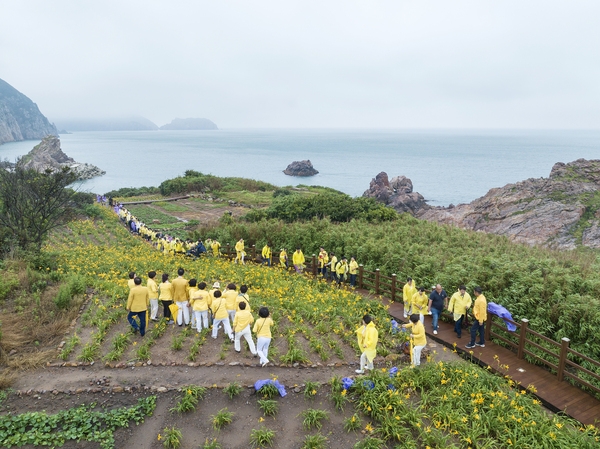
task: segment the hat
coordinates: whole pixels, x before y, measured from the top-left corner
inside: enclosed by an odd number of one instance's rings
[[[218,289],[220,288],[220,284],[217,280],[217,282],[214,282],[213,287],[214,288]]]

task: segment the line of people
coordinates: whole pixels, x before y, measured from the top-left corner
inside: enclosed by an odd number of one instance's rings
[[[485,347],[484,326],[487,319],[487,301],[480,286],[475,286],[474,290],[475,302],[467,292],[466,286],[460,285],[457,291],[448,299],[448,295],[439,283],[433,287],[428,295],[424,287],[417,288],[412,278],[408,277],[406,283],[403,288],[404,318],[416,313],[422,325],[426,314],[432,316],[432,326],[433,334],[437,336],[439,327],[439,318],[443,311],[447,310],[451,313],[455,323],[454,330],[458,338],[462,338],[462,330],[463,324],[468,318],[469,309],[473,306],[472,311],[474,320],[470,328],[471,341],[464,347],[470,349],[476,346]],[[478,333],[480,339],[476,342]]]
[[[163,304],[163,317],[169,324],[190,325],[200,333],[203,329],[212,329],[211,337],[215,340],[218,336],[218,331],[222,327],[226,336],[233,342],[236,352],[241,352],[241,338],[245,339],[252,354],[260,357],[261,366],[268,364],[268,352],[271,340],[271,329],[274,324],[267,307],[261,307],[258,311],[258,320],[252,315],[247,285],[242,285],[238,294],[236,285],[230,282],[222,292],[219,281],[212,284],[212,289],[208,290],[206,282],[199,282],[195,279],[187,280],[184,276],[185,272],[184,268],[179,268],[177,277],[171,282],[167,273],[162,274],[162,283],[157,284],[155,271],[149,271],[146,286],[142,286],[142,280],[133,272],[129,273],[128,285],[130,289],[126,307],[128,314],[127,318],[135,333],[139,332],[142,338],[145,334],[147,321],[158,321],[159,301]],[[252,337],[252,331],[256,336],[256,346]]]

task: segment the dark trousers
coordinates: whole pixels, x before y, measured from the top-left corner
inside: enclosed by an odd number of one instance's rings
[[[458,337],[462,336],[461,335],[462,329],[462,324],[464,319],[464,315],[460,315],[462,316],[455,322],[454,332],[456,332]]]
[[[471,336],[471,340],[470,344],[474,346],[476,338],[478,331],[480,336],[480,340],[479,344],[483,345],[485,343],[484,339],[484,335],[485,321],[484,324],[480,324],[478,320],[474,320],[473,324],[470,330]]]
[[[173,304],[173,301],[171,300],[161,300],[161,301],[163,305],[163,314],[164,318],[171,320],[172,320],[171,313],[169,306]]]
[[[356,274],[351,274],[349,275],[350,279],[350,283],[352,287],[356,286],[356,282],[357,276]]]
[[[143,336],[145,335],[146,323],[146,311],[139,312],[129,312],[127,319],[133,328],[140,331],[140,335]],[[139,326],[135,318],[137,316],[140,322]]]

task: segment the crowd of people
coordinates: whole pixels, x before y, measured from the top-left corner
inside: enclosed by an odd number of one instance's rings
[[[199,282],[195,279],[185,279],[185,269],[179,268],[175,279],[170,281],[168,272],[161,275],[162,282],[156,283],[157,274],[154,270],[147,273],[146,285],[142,285],[142,279],[133,272],[129,273],[128,285],[130,289],[126,307],[128,313],[127,318],[135,333],[139,333],[143,337],[146,331],[147,321],[158,321],[159,301],[163,307],[163,317],[170,324],[182,326],[190,326],[200,332],[204,329],[212,329],[211,333],[212,339],[217,339],[219,331],[222,327],[225,337],[233,341],[235,352],[241,353],[241,337],[245,339],[252,355],[260,357],[260,363],[263,367],[269,363],[268,352],[271,339],[271,328],[274,324],[267,307],[260,307],[256,321],[252,313],[247,285],[242,285],[238,291],[236,285],[232,283],[227,284],[226,288],[222,289],[219,282],[214,282],[210,290],[205,282]],[[256,337],[256,345],[253,340],[252,332]]]

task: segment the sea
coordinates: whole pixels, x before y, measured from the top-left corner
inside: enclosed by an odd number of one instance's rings
[[[600,130],[390,130],[224,129],[212,131],[144,131],[82,132],[61,135],[61,147],[65,153],[79,162],[91,163],[106,171],[106,175],[79,184],[78,189],[100,194],[123,187],[159,186],[162,181],[181,175],[189,169],[219,176],[236,176],[262,180],[279,186],[318,185],[334,188],[355,197],[362,195],[377,174],[383,171],[391,178],[402,175],[411,179],[415,191],[420,192],[431,205],[444,206],[469,202],[487,193],[489,189],[531,178],[548,177],[555,162],[569,162],[580,158],[600,160]],[[38,141],[24,141],[0,145],[0,159],[12,161],[30,151]],[[290,162],[310,159],[319,174],[304,178],[286,176],[283,171]]]

